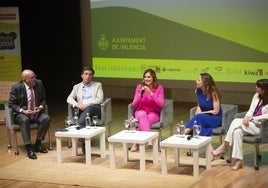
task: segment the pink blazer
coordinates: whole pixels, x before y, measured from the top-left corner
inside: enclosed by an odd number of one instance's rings
[[[136,88],[135,95],[133,101],[133,105],[135,109],[135,111],[142,110],[146,111],[147,112],[154,112],[160,114],[160,112],[162,108],[164,105],[164,91],[163,86],[159,84],[157,88],[153,89],[153,93],[152,97],[148,92],[144,92],[141,96],[142,85],[140,83]]]

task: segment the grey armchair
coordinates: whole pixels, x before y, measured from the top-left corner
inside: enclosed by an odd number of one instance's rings
[[[167,127],[169,127],[170,131],[170,135],[174,134],[173,133],[173,100],[171,99],[165,99],[164,104],[164,106],[161,111],[160,116],[160,121],[155,123],[151,126],[151,129],[157,130],[159,133],[159,142],[162,141],[162,130]],[[134,113],[134,108],[132,103],[131,102],[128,106],[128,118],[130,118]],[[138,124],[137,125],[138,127]]]
[[[9,108],[8,103],[5,103],[5,107],[6,123],[7,128],[8,144],[8,149],[10,149],[12,148],[11,139],[11,131],[14,135],[14,139],[15,155],[19,155],[18,145],[17,142],[17,132],[20,132],[20,125],[14,123],[14,117],[13,112],[11,108]],[[54,149],[52,147],[51,132],[49,127],[48,133],[49,147],[48,149],[50,150]],[[31,130],[37,130],[38,128],[38,124],[36,123],[31,123],[30,126]],[[45,113],[48,114],[48,107],[46,104],[44,111],[45,109]]]
[[[105,98],[103,102],[99,105],[101,105],[101,119],[98,123],[97,125],[100,126],[107,126],[108,132],[108,136],[112,135],[111,134],[111,128],[110,123],[112,119],[112,109],[111,98]],[[66,118],[70,118],[73,124],[74,122],[74,109],[69,103],[68,106],[68,117]],[[70,146],[70,141],[69,143],[69,148]]]
[[[213,136],[219,136],[219,145],[222,144],[223,140],[222,138],[228,130],[231,123],[235,115],[238,111],[238,107],[237,105],[229,104],[221,104],[222,110],[223,111],[222,118],[222,123],[221,127],[214,128],[213,131]],[[195,112],[197,107],[194,107],[190,109],[190,120],[195,114]],[[186,153],[189,155],[191,155],[191,151],[190,153]]]
[[[251,135],[247,135],[243,136],[243,143],[249,144],[253,145],[254,149],[254,166],[255,170],[258,170],[259,168],[259,160],[261,160],[261,154],[260,156],[259,146],[262,144],[268,143],[268,120],[262,120],[261,123],[261,134],[256,136]],[[242,118],[245,116],[246,112],[240,112],[242,113],[237,113],[234,118]],[[232,146],[231,148],[230,146],[230,155],[228,160],[227,158],[227,162],[230,163],[231,163]]]

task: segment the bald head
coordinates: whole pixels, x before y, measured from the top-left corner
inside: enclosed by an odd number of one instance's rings
[[[33,87],[35,84],[35,78],[36,78],[35,74],[32,70],[26,69],[22,72],[22,76],[21,74],[23,82],[25,82],[29,87]]]
[[[32,70],[26,69],[21,73],[23,74],[21,74],[23,82],[27,77],[34,75],[35,77],[35,74]]]

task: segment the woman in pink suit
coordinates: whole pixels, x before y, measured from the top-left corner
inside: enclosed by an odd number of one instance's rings
[[[157,79],[155,71],[151,69],[147,69],[143,74],[143,78],[140,84],[137,85],[134,98],[133,101],[133,105],[135,110],[134,113],[135,118],[139,121],[139,126],[138,130],[141,131],[150,131],[151,127],[152,124],[159,121],[160,119],[160,112],[164,104],[164,90],[162,85],[160,85]],[[131,149],[131,151],[137,151],[138,149],[138,144],[134,144]],[[149,142],[148,146],[151,147],[153,143]]]

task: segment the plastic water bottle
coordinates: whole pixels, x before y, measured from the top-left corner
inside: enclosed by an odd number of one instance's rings
[[[75,110],[74,121],[74,125],[79,125],[78,120],[78,115],[76,111]]]
[[[193,137],[196,138],[198,137],[198,135],[196,131],[197,121],[195,119],[193,127]]]
[[[85,123],[86,128],[90,128],[91,124],[91,119],[88,112],[87,114],[86,112]]]
[[[179,131],[180,137],[184,138],[185,136],[185,126],[183,121],[181,121],[179,127]]]
[[[136,130],[135,118],[133,116],[129,119],[130,127],[131,132],[135,132]]]

